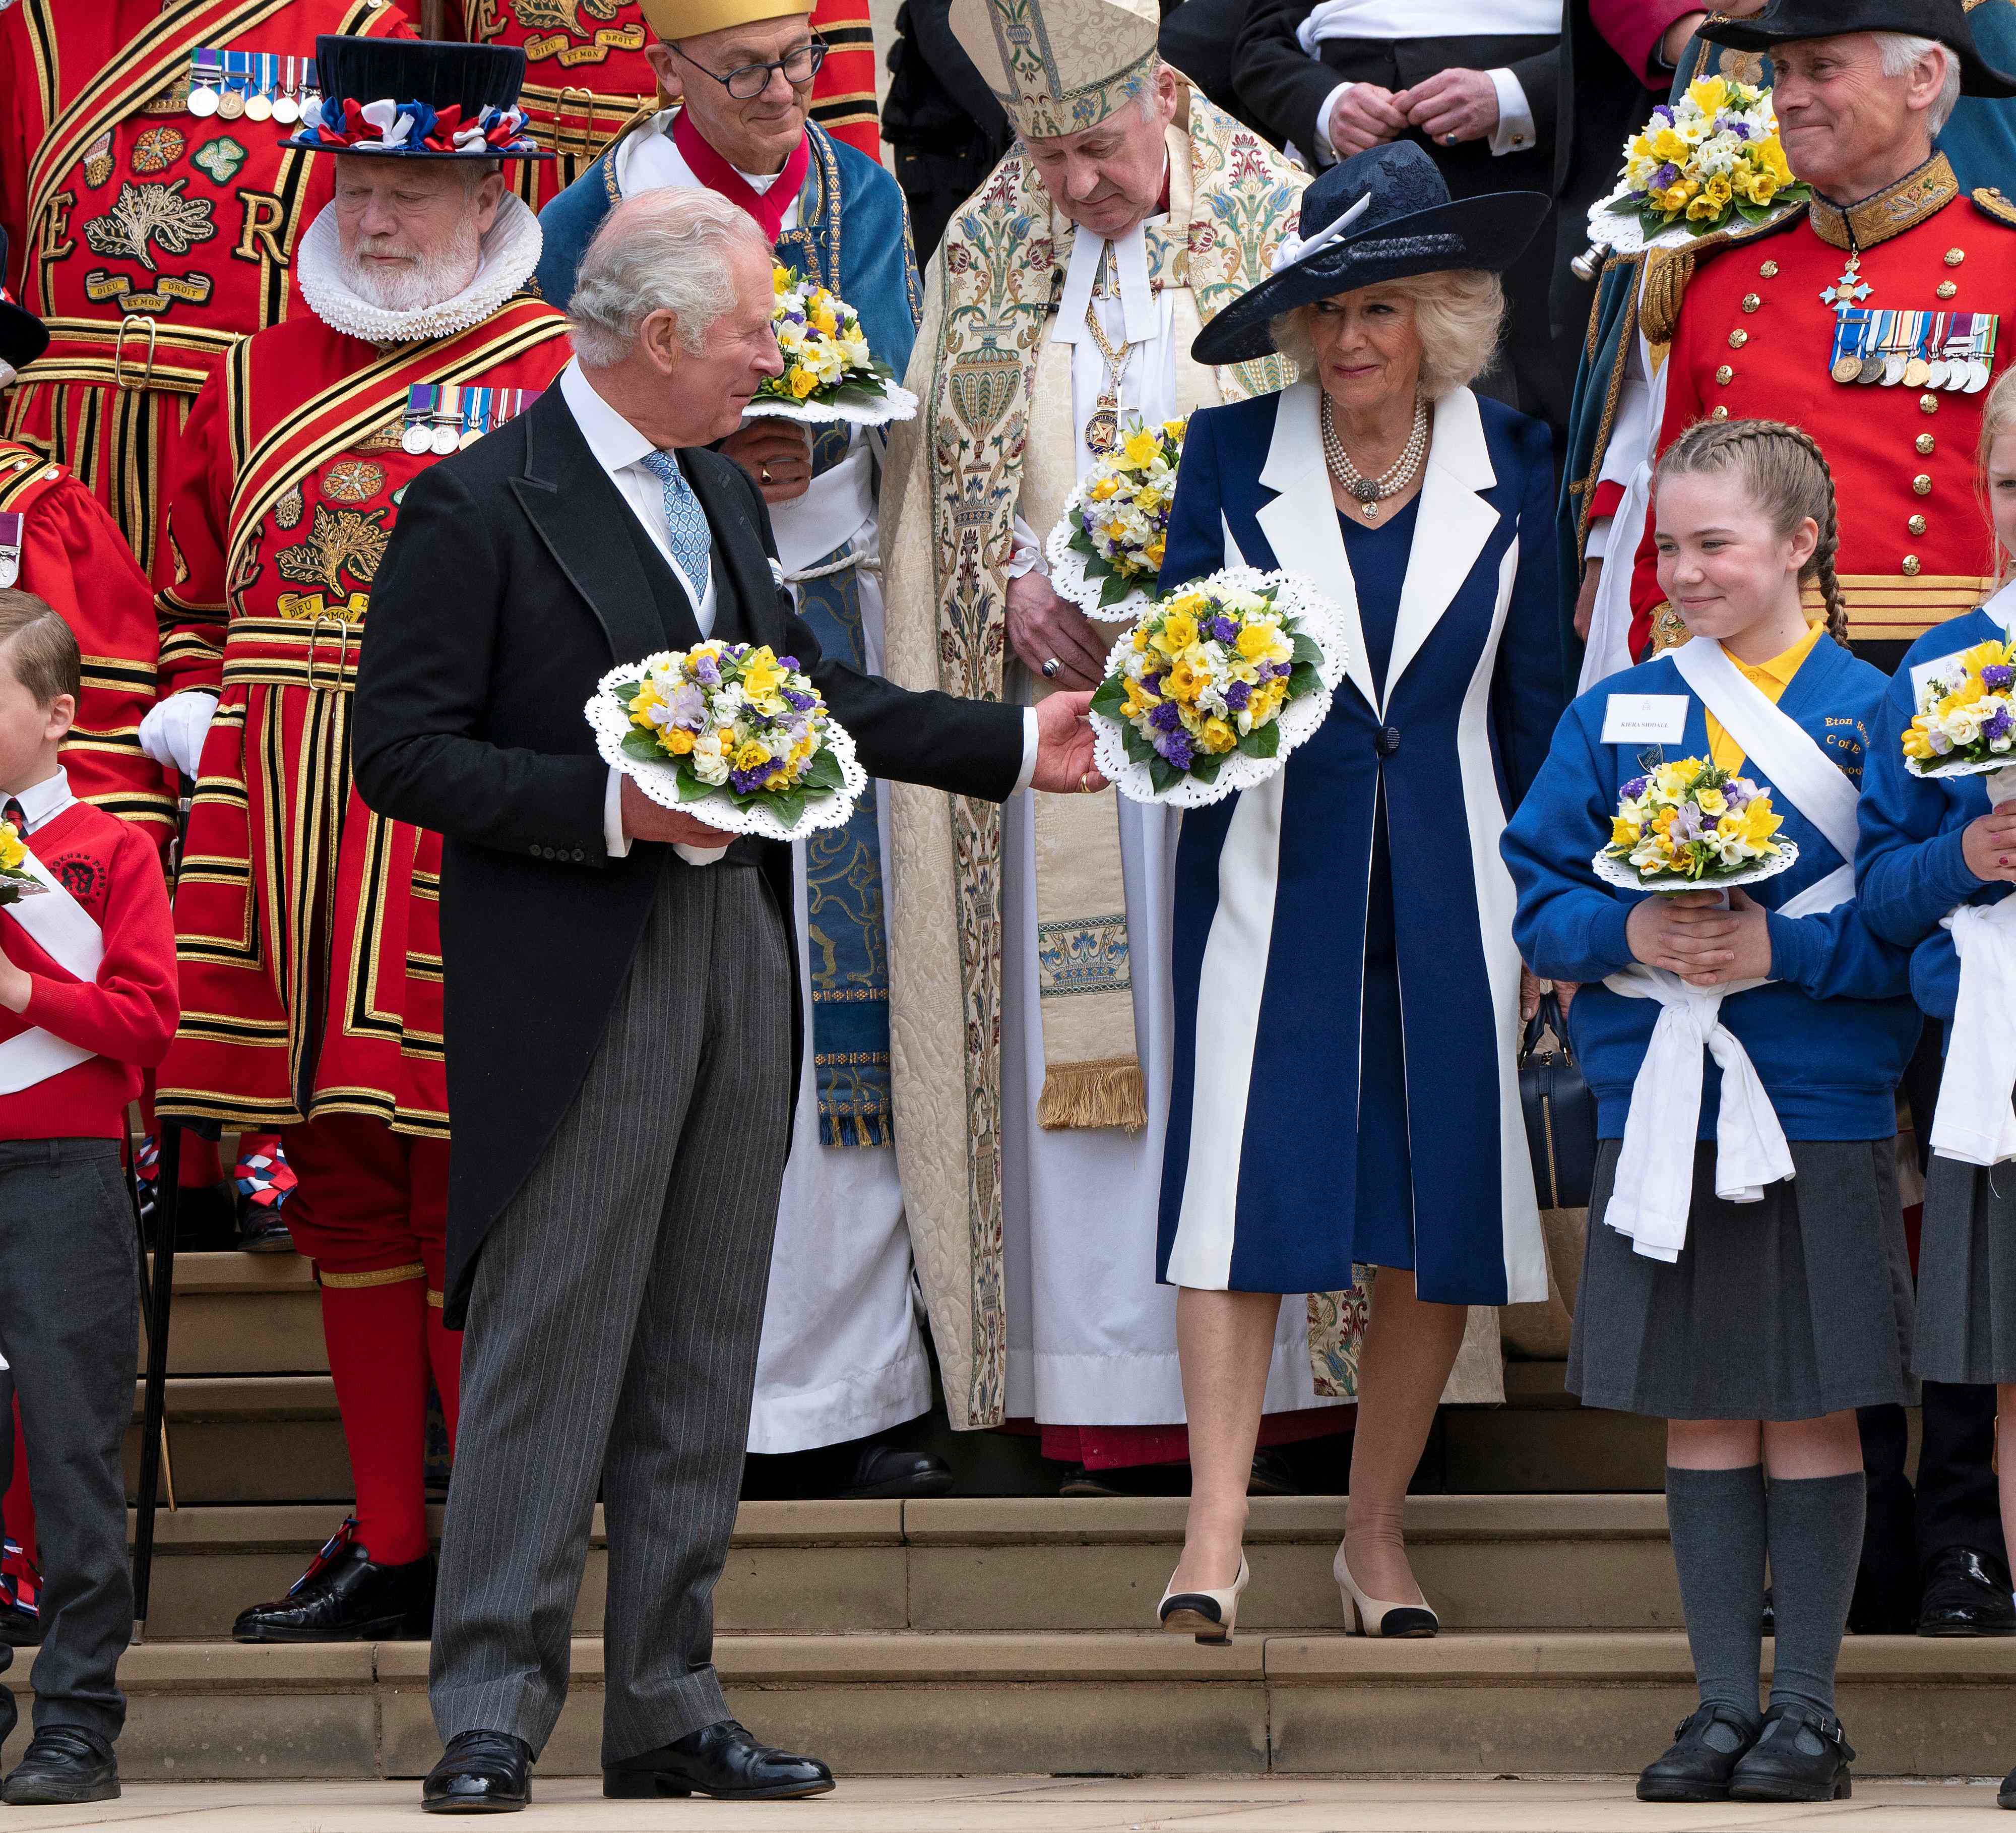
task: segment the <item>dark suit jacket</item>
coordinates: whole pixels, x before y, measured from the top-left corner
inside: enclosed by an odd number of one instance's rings
[[[452,1122],[447,1319],[459,1323],[481,1240],[540,1158],[580,1088],[643,932],[662,873],[696,870],[664,845],[639,844],[622,860],[607,857],[603,829],[607,775],[582,708],[608,669],[666,646],[665,620],[635,541],[632,513],[591,452],[556,386],[521,416],[413,481],[375,585],[353,709],[355,782],[371,808],[445,835],[441,910],[448,1089]],[[819,655],[818,644],[770,569],[775,546],[761,492],[738,465],[696,448],[679,456],[713,531],[718,585],[735,593],[751,637],[799,658],[851,734],[869,772],[998,801],[1012,792],[1023,758],[1023,711],[907,692]],[[760,862],[787,926],[792,907],[788,848],[763,846]],[[802,1049],[803,1014],[796,1014],[794,1050]]]
[[[1302,51],[1295,34],[1312,9],[1313,0],[1258,0],[1237,42],[1231,75],[1245,112],[1277,146],[1292,141],[1306,158],[1314,159],[1321,106],[1341,81],[1372,81],[1397,91],[1414,86],[1445,69],[1507,67],[1517,77],[1531,105],[1542,159],[1550,153],[1555,141],[1559,57],[1555,40],[1520,37],[1431,38],[1319,45],[1320,58]],[[1546,189],[1545,165],[1521,170],[1534,156],[1525,153],[1494,160],[1485,142],[1471,142],[1451,149],[1424,141],[1456,196],[1473,196],[1510,189]]]

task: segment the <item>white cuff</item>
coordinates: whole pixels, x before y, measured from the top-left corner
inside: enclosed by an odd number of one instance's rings
[[[1604,516],[1592,519],[1588,528],[1584,546],[1584,561],[1604,560],[1607,557],[1609,540],[1614,521],[1614,517]]]
[[[628,857],[632,843],[623,830],[621,812],[621,786],[623,773],[612,766],[609,772],[605,794],[603,825],[606,852],[612,859]]]
[[[1354,85],[1351,81],[1341,83],[1329,94],[1321,106],[1317,117],[1312,160],[1319,170],[1336,162],[1337,156],[1328,138],[1328,125],[1338,101]]]
[[[1017,514],[1013,520],[1013,546],[1010,558],[1004,570],[1008,579],[1019,579],[1034,571],[1048,577],[1048,567],[1044,555],[1042,539]]]
[[[1517,77],[1508,68],[1498,68],[1488,72],[1496,89],[1499,105],[1499,122],[1489,142],[1494,157],[1529,150],[1536,145],[1537,134],[1529,101]]]
[[[681,843],[674,843],[674,852],[687,863],[697,866],[711,866],[721,859],[729,848],[725,844],[718,847],[696,847]]]
[[[1012,794],[1019,794],[1030,787],[1036,769],[1039,750],[1039,726],[1035,708],[1024,708],[1024,753],[1021,767]]]

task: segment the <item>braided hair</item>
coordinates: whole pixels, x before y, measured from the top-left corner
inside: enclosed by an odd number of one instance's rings
[[[1818,545],[1800,574],[1801,585],[1816,584],[1826,605],[1827,632],[1843,647],[1849,646],[1848,613],[1835,567],[1840,543],[1838,499],[1831,468],[1820,445],[1802,428],[1765,419],[1698,422],[1669,446],[1658,465],[1658,478],[1739,470],[1753,500],[1780,537],[1791,535],[1805,519],[1813,519],[1820,530]]]

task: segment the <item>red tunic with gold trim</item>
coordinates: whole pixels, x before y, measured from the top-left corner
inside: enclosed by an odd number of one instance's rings
[[[165,855],[176,831],[175,801],[161,769],[139,748],[138,724],[154,702],[159,642],[151,589],[110,516],[76,477],[26,446],[0,440],[0,546],[10,546],[9,517],[20,517],[17,586],[43,599],[70,624],[82,651],[82,690],[76,721],[61,752],[74,794],[143,828]]]
[[[196,0],[164,8],[160,0],[20,0],[0,13],[0,225],[6,232],[17,296],[46,322],[53,339],[46,356],[29,367],[7,403],[5,433],[67,464],[106,507],[147,570],[164,513],[161,484],[192,399],[237,338],[285,319],[292,307],[290,268],[297,233],[332,196],[331,162],[280,147],[281,123],[189,112],[193,53],[199,49],[277,55],[305,63],[319,33],[412,35],[405,14],[385,0]]]
[[[570,358],[564,318],[522,293],[472,328],[433,340],[375,346],[304,315],[241,344],[192,409],[175,476],[157,604],[165,628],[163,691],[201,686],[221,693],[203,748],[175,906],[184,1016],[159,1079],[160,1112],[243,1126],[287,1125],[330,1114],[366,1115],[413,1135],[446,1136],[438,900],[440,837],[378,817],[357,798],[351,777],[349,708],[370,589],[407,482],[434,458],[401,445],[412,386],[542,391]]]
[[[1943,156],[1846,214],[1820,200],[1790,230],[1713,254],[1688,285],[1675,333],[1660,449],[1701,418],[1771,418],[1796,423],[1819,441],[1834,471],[1840,507],[1839,573],[1858,652],[1892,664],[1924,631],[1978,604],[1989,587],[1989,539],[1975,492],[1976,456],[1988,387],[2016,355],[2016,207],[1990,190],[1964,198]],[[1632,648],[1683,639],[1684,627],[1664,605],[1649,528],[1633,578]],[[1833,294],[1859,247],[1853,308],[1874,314],[1866,334],[1879,360],[1846,380]],[[1948,360],[1967,340],[1988,355],[1980,368]],[[1939,372],[1924,355],[1936,343]]]
[[[619,131],[639,113],[659,108],[657,81],[645,53],[653,38],[638,0],[457,0],[464,37],[479,42],[523,45],[527,58],[527,78],[519,97],[533,137],[556,158],[519,162],[513,179],[519,194],[538,211],[580,176]],[[829,131],[874,159],[880,157],[873,47],[868,0],[815,0],[812,25],[830,49],[813,86],[811,113]]]

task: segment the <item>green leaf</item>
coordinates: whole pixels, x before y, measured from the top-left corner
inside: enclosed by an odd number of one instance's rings
[[[1103,680],[1094,693],[1090,704],[1090,710],[1118,722],[1122,718],[1121,709],[1125,700],[1125,687],[1118,676],[1109,676]]]
[[[844,787],[844,775],[838,758],[830,751],[820,751],[809,762],[800,782],[804,788],[834,790]]]
[[[1258,758],[1271,758],[1279,754],[1280,736],[1278,722],[1270,722],[1243,736],[1238,741],[1237,748],[1243,754]]]
[[[787,826],[795,826],[804,813],[807,801],[805,795],[798,790],[772,793],[761,798]]]
[[[653,734],[643,729],[632,726],[624,733],[620,747],[625,756],[642,762],[665,762],[666,756]]]
[[[699,779],[687,765],[682,765],[677,779],[678,793],[682,803],[697,801],[722,791]]]
[[[1122,601],[1135,590],[1134,582],[1121,574],[1110,571],[1102,585],[1100,603],[1102,608],[1109,607]]]
[[[1149,758],[1149,767],[1152,786],[1157,793],[1167,792],[1182,780],[1183,773],[1156,752]]]
[[[1130,762],[1139,763],[1146,762],[1157,756],[1151,744],[1130,723],[1121,726],[1123,745]]]
[[[1297,663],[1288,678],[1288,693],[1291,700],[1299,699],[1316,690],[1321,686],[1321,675],[1317,669],[1306,664]]]
[[[1294,661],[1298,664],[1306,664],[1313,668],[1319,668],[1324,658],[1321,646],[1306,634],[1297,632],[1292,639],[1292,654]]]
[[[1621,214],[1640,214],[1643,207],[1643,195],[1627,193],[1612,200],[1607,207],[1609,212]]]
[[[1070,550],[1094,559],[1099,558],[1090,537],[1082,524],[1078,524],[1066,545]]]
[[[1213,784],[1223,768],[1226,754],[1206,754],[1198,755],[1193,762],[1190,773],[1196,780],[1207,785]]]
[[[616,683],[609,691],[618,702],[626,706],[641,692],[643,684],[643,679],[639,678]]]

